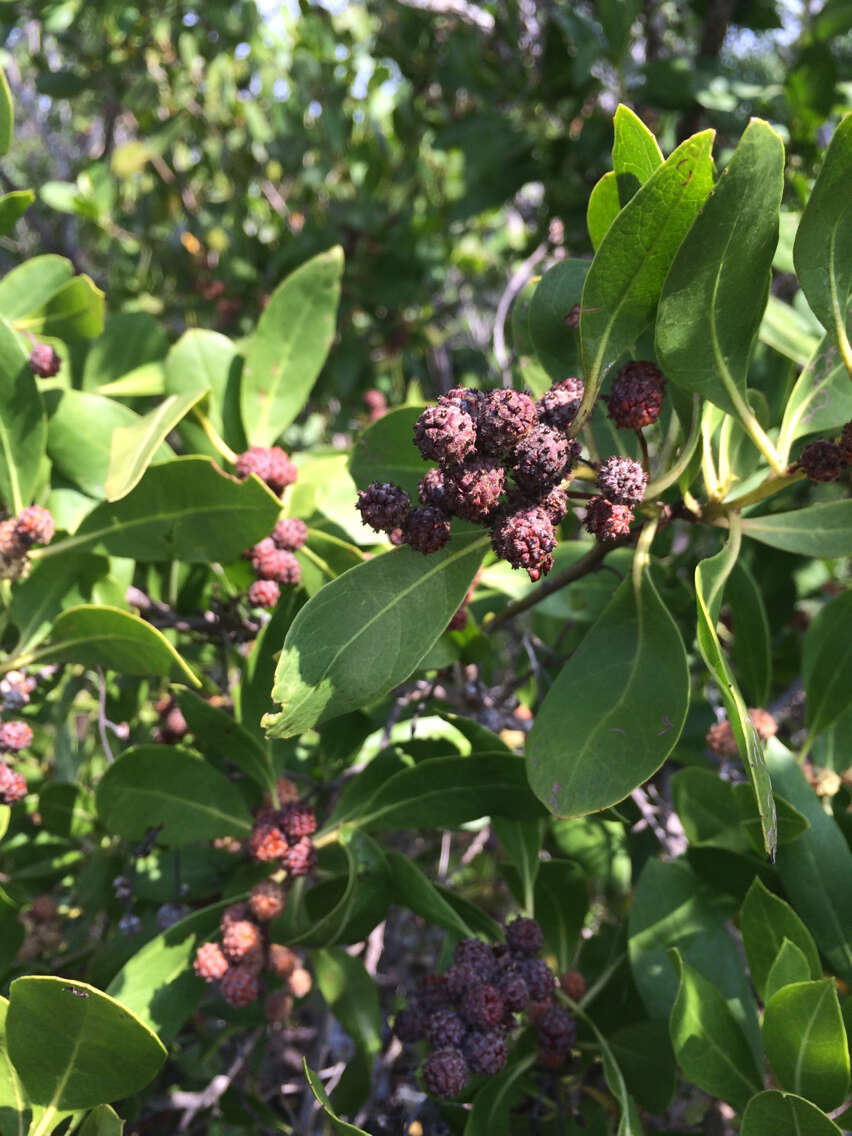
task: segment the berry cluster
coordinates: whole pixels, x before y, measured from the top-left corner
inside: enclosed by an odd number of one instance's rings
[[[272,992],[267,998],[266,1015],[269,1020],[284,1020],[292,1007],[292,997],[304,997],[312,987],[309,973],[299,965],[299,959],[291,949],[268,941],[267,924],[283,911],[285,903],[283,887],[271,880],[265,880],[253,886],[247,903],[233,904],[226,908],[220,922],[221,942],[205,942],[197,949],[193,967],[196,974],[208,983],[218,983],[223,998],[233,1007],[245,1006],[257,1000],[261,991],[261,974],[265,971],[287,982],[287,989]]]
[[[17,516],[0,521],[0,579],[18,579],[25,573],[27,552],[35,545],[46,545],[52,540],[55,530],[54,523],[51,513],[41,506],[34,505],[24,508]]]
[[[317,827],[316,817],[313,808],[299,799],[298,789],[287,778],[281,778],[277,784],[280,807],[265,806],[257,812],[249,842],[249,851],[255,860],[266,863],[278,861],[289,877],[295,878],[308,875],[316,865],[316,854],[311,838]]]
[[[830,482],[838,480],[852,461],[852,422],[845,425],[841,434],[839,444],[823,439],[815,440],[804,447],[801,452],[797,464],[805,473],[809,480],[816,482]]]
[[[11,805],[24,797],[27,792],[27,784],[25,779],[7,764],[12,754],[16,754],[31,744],[33,736],[32,730],[28,724],[21,720],[0,721],[0,803]]]
[[[426,1039],[433,1049],[422,1068],[423,1085],[431,1095],[446,1098],[459,1095],[472,1074],[495,1075],[505,1067],[511,1035],[518,1026],[517,1014],[524,1010],[538,1033],[540,1059],[549,1067],[559,1067],[570,1054],[575,1036],[574,1018],[554,1000],[555,978],[547,963],[538,957],[543,941],[540,925],[530,918],[518,918],[506,925],[506,943],[492,947],[477,939],[462,940],[456,945],[452,964],[442,976],[427,976],[412,1002],[397,1014],[393,1030],[402,1042],[411,1043]]]
[[[0,700],[4,709],[18,710],[29,703],[31,695],[37,684],[36,678],[16,669],[8,672],[0,680]]]
[[[718,756],[728,758],[735,758],[738,754],[738,748],[735,736],[731,725],[727,718],[712,725],[708,731],[705,739],[707,747]],[[778,726],[774,717],[766,710],[759,708],[749,708],[748,713],[756,732],[761,740],[766,741],[775,736]]]

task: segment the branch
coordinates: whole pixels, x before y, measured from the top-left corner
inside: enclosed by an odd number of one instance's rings
[[[510,362],[505,340],[505,325],[512,303],[533,276],[535,267],[546,255],[549,243],[545,241],[538,245],[511,276],[501,296],[496,310],[493,334],[493,353],[504,377]]]
[[[177,1131],[183,1132],[187,1130],[198,1112],[212,1108],[230,1087],[234,1079],[241,1071],[252,1048],[262,1033],[262,1026],[252,1032],[240,1048],[234,1060],[226,1073],[215,1076],[203,1091],[197,1092],[186,1092],[176,1091],[170,1094],[170,1102],[173,1106],[185,1110]]]
[[[453,15],[489,34],[495,27],[495,19],[490,13],[476,5],[462,0],[397,0],[404,6],[441,15]]]

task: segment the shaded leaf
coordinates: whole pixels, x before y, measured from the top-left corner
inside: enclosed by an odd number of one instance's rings
[[[0,68],[0,154],[5,154],[9,149],[12,143],[14,127],[14,113],[11,92],[4,72]]]
[[[529,1054],[519,1060],[515,1060],[505,1069],[495,1076],[489,1077],[475,1097],[464,1128],[464,1136],[513,1136],[510,1126],[512,1119],[511,1110],[530,1091],[523,1079],[536,1060],[536,1054]]]
[[[374,481],[389,482],[399,485],[416,501],[418,483],[431,466],[421,456],[413,441],[413,425],[424,409],[422,405],[401,407],[391,410],[361,433],[356,441],[349,464],[350,473],[359,489],[365,489]],[[383,538],[377,533],[376,541]]]
[[[29,1105],[25,1090],[9,1057],[6,1039],[6,1022],[9,1004],[7,999],[0,997],[0,1129],[9,1136],[25,1136],[29,1128]]]
[[[169,350],[165,362],[165,391],[171,394],[187,394],[192,391],[210,390],[203,409],[213,427],[228,445],[239,452],[245,449],[245,438],[242,428],[239,405],[239,387],[241,360],[233,341],[226,336],[206,329],[193,328],[186,331]],[[196,452],[208,453],[214,457],[218,456],[199,423],[190,419],[181,424],[180,433]]]
[[[124,1129],[124,1122],[110,1106],[104,1104],[93,1110],[86,1119],[79,1131],[79,1136],[122,1136]]]
[[[826,336],[818,345],[799,376],[786,403],[778,441],[778,450],[783,458],[788,459],[792,443],[802,435],[833,430],[852,418],[852,384],[837,346]]]
[[[841,1130],[813,1104],[795,1095],[774,1090],[769,1090],[756,1095],[749,1101],[742,1118],[740,1136],[777,1136],[781,1133],[794,1133],[798,1136],[841,1136]]]
[[[750,705],[757,707],[765,706],[769,700],[772,668],[769,622],[761,590],[743,558],[739,556],[725,584],[725,601],[730,607],[734,623],[733,658],[744,694]]]
[[[534,894],[534,915],[542,928],[545,942],[557,959],[560,972],[569,969],[573,960],[590,902],[589,886],[583,871],[577,864],[569,860],[554,858],[540,864],[535,883]]]
[[[12,231],[16,223],[29,207],[35,199],[35,193],[31,190],[18,190],[3,194],[0,198],[0,236],[8,236]]]
[[[503,849],[506,860],[517,872],[520,882],[520,900],[525,914],[531,917],[534,913],[534,887],[540,864],[540,854],[544,830],[541,820],[522,821],[511,817],[493,817],[492,822],[492,830]]]
[[[464,938],[473,937],[474,932],[410,859],[401,853],[388,850],[386,857],[396,897],[396,902],[424,918],[427,922],[444,928]]]
[[[622,1072],[627,1088],[639,1104],[656,1114],[663,1114],[671,1103],[676,1087],[676,1070],[674,1054],[667,1025],[663,1021],[644,1020],[624,1026],[608,1037],[610,1049]]]
[[[335,1114],[318,1074],[309,1068],[306,1057],[303,1061],[303,1066],[308,1083],[312,1093],[329,1119],[334,1130],[339,1136],[372,1136],[364,1130],[342,1120]]]
[[[162,360],[168,348],[168,338],[159,320],[149,313],[138,312],[113,312],[107,318],[103,332],[91,345],[85,359],[82,385],[85,390],[91,390],[115,382],[143,365]]]
[[[577,330],[567,324],[566,320],[574,307],[580,304],[585,279],[590,266],[589,261],[566,258],[553,266],[543,275],[533,295],[530,305],[528,326],[537,359],[554,382],[570,376],[577,376],[579,369],[579,340]]]
[[[34,377],[18,338],[5,320],[0,320],[0,496],[11,513],[19,513],[23,507],[31,503],[44,458],[47,430],[43,405]]]
[[[204,753],[214,755],[232,762],[264,789],[271,792],[275,784],[275,771],[265,746],[233,719],[232,715],[216,707],[197,694],[184,688],[175,691],[175,698],[191,732],[195,737],[195,745]]]
[[[806,699],[806,714],[809,737],[813,738],[837,720],[852,702],[852,684],[849,680],[849,671],[852,660],[852,589],[835,597],[818,612],[808,627],[803,644],[802,667]]]
[[[776,992],[788,985],[810,981],[812,977],[811,969],[803,951],[790,940],[785,938],[771,967],[766,982],[765,997],[768,1002]]]
[[[819,558],[852,555],[852,500],[845,499],[810,505],[797,510],[757,517],[745,517],[742,522],[742,530],[745,535],[764,544],[792,553]]]

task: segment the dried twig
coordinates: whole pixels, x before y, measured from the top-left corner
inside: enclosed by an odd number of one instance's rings
[[[503,375],[504,385],[511,385],[511,376],[509,372],[509,355],[505,339],[505,323],[513,302],[532,277],[536,266],[547,254],[548,242],[544,241],[535,248],[510,277],[497,305],[493,334],[493,350],[496,361]]]
[[[183,1114],[177,1131],[184,1132],[188,1130],[195,1116],[200,1112],[214,1107],[242,1070],[253,1046],[262,1033],[262,1026],[250,1034],[239,1048],[236,1056],[227,1071],[214,1077],[204,1089],[198,1092],[175,1091],[168,1095],[172,1106],[183,1110]]]

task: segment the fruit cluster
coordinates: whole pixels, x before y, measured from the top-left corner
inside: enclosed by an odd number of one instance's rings
[[[11,755],[16,754],[31,744],[33,736],[32,730],[28,724],[21,720],[8,720],[0,722],[0,803],[11,805],[24,797],[27,792],[27,784],[25,778],[8,766]]]
[[[561,484],[571,475],[582,449],[569,434],[583,396],[583,383],[575,377],[558,381],[537,400],[514,389],[499,389],[484,393],[464,387],[452,390],[423,412],[414,425],[414,442],[424,458],[439,463],[422,478],[418,488],[419,506],[415,508],[404,490],[389,482],[375,482],[358,494],[358,507],[365,525],[387,534],[392,544],[406,544],[425,555],[440,550],[448,543],[452,516],[489,527],[494,551],[515,568],[524,568],[534,582],[551,570],[558,527],[568,513],[568,496]],[[610,541],[628,533],[634,506],[643,500],[648,477],[640,462],[614,456],[603,463],[598,474],[600,493],[587,501],[586,528],[600,540]],[[639,430],[656,421],[661,411],[665,381],[654,363],[627,363],[616,376],[607,400],[610,416],[620,428]]]
[[[229,905],[225,910],[220,921],[221,943],[210,941],[199,946],[192,966],[197,976],[209,983],[218,983],[221,996],[233,1007],[245,1006],[257,1000],[261,992],[261,976],[264,971],[286,981],[285,989],[272,992],[267,998],[266,1015],[270,1020],[282,1020],[292,1007],[292,997],[304,997],[311,988],[310,974],[300,965],[297,955],[289,947],[269,942],[267,924],[284,910],[285,896],[283,888],[272,880],[264,880],[253,887],[247,902]]]
[[[255,860],[266,863],[278,861],[289,877],[295,878],[308,875],[314,868],[316,861],[316,854],[311,838],[317,827],[316,817],[313,808],[299,799],[299,789],[285,777],[277,781],[277,793],[280,807],[266,805],[256,813],[249,845],[249,851]]]
[[[705,742],[710,751],[721,757],[732,758],[737,757],[739,750],[730,720],[724,719],[711,726],[706,735]],[[757,734],[762,741],[766,741],[775,736],[779,727],[774,717],[766,710],[759,708],[749,708],[748,713]]]
[[[301,569],[295,553],[305,545],[308,534],[307,526],[299,518],[281,518],[276,524],[270,536],[263,539],[244,554],[251,562],[256,579],[249,587],[247,597],[253,607],[274,608],[280,597],[280,586],[296,586],[301,581]],[[252,447],[238,457],[235,468],[238,476],[245,478],[254,473],[280,497],[286,488],[297,481],[298,471],[285,452],[278,447]]]
[[[25,574],[27,563],[27,554],[34,545],[46,545],[52,540],[55,530],[53,518],[48,510],[37,504],[25,508],[16,516],[0,521],[0,579],[16,580]]]
[[[823,439],[818,439],[807,444],[801,451],[797,464],[812,482],[830,482],[838,480],[852,461],[852,421],[843,427],[838,443]]]
[[[538,922],[521,916],[506,925],[506,943],[491,947],[479,939],[464,939],[455,946],[452,964],[443,975],[427,976],[411,1003],[398,1012],[393,1029],[400,1041],[411,1044],[426,1039],[433,1050],[422,1066],[423,1085],[430,1094],[444,1098],[455,1097],[463,1090],[471,1074],[495,1075],[505,1067],[512,1033],[519,1027],[517,1016],[523,1010],[538,1034],[540,1060],[551,1069],[561,1067],[570,1054],[575,1037],[574,1017],[554,1000],[555,976],[545,961],[538,957],[544,940]]]

